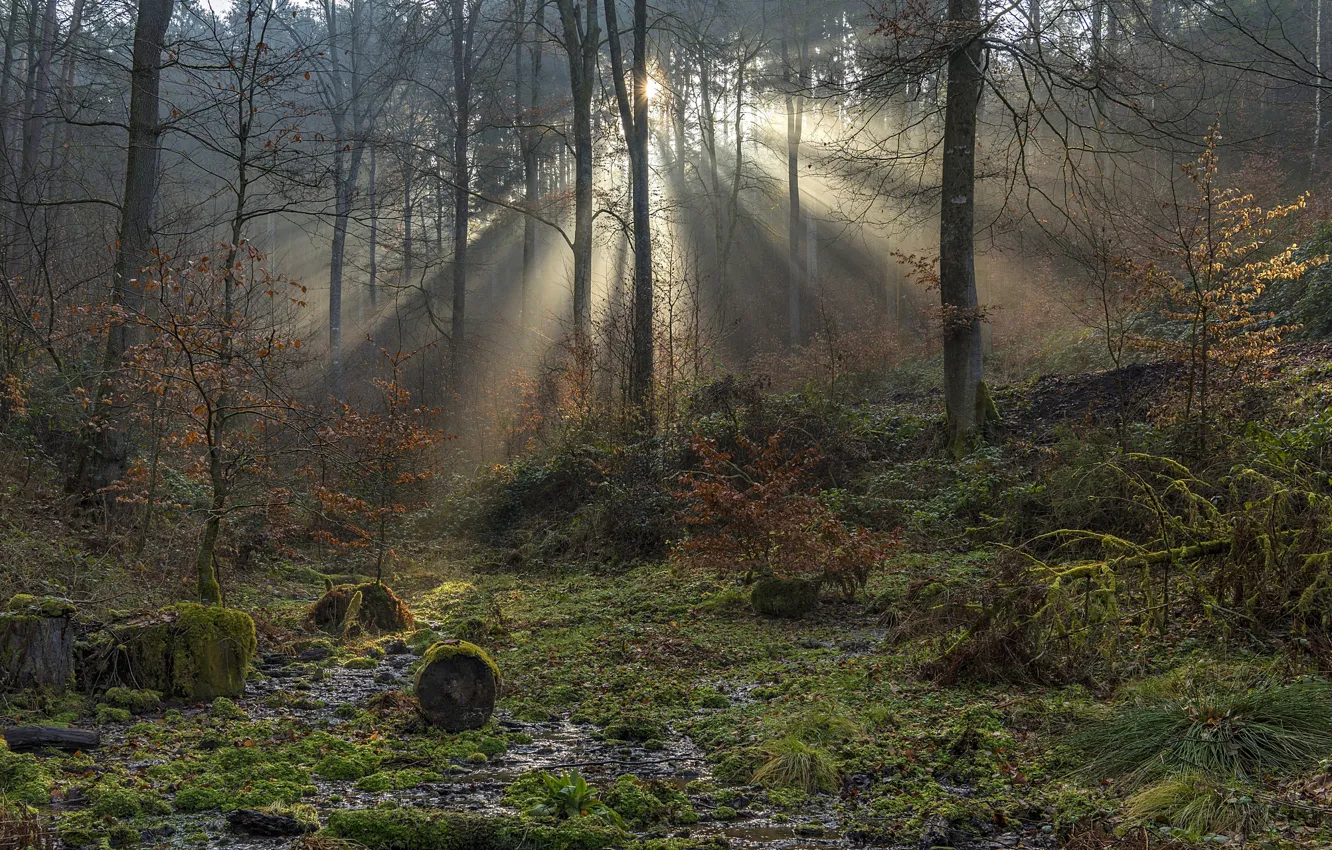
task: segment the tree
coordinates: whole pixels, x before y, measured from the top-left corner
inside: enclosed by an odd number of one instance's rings
[[[576,349],[585,347],[591,321],[591,288],[593,221],[593,172],[592,97],[597,80],[597,59],[600,48],[600,28],[596,0],[585,1],[582,18],[576,0],[555,0],[561,21],[561,42],[567,56],[570,82],[575,165],[575,223],[573,243],[574,264],[573,273],[573,317]]]
[[[153,207],[157,182],[158,149],[161,132],[159,93],[162,54],[165,36],[172,14],[173,0],[140,0],[133,44],[129,130],[116,259],[111,288],[111,308],[135,313],[144,295],[139,273],[151,263]],[[124,474],[128,458],[128,436],[125,423],[114,423],[113,391],[126,352],[131,343],[132,322],[112,321],[109,327],[89,436],[71,484],[74,490],[88,494],[101,490]]]
[[[644,427],[651,429],[651,408],[655,382],[654,371],[654,301],[649,186],[650,171],[649,152],[647,44],[647,0],[634,0],[632,93],[628,92],[616,14],[616,0],[605,0],[607,33],[617,105],[630,158],[633,232],[634,274],[629,396]]]

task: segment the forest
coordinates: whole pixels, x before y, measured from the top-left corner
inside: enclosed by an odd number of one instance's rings
[[[898,850],[1312,848],[1332,847],[1332,99],[1329,0],[0,0],[0,850]]]

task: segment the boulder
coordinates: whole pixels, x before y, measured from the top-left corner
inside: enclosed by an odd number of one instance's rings
[[[42,689],[61,691],[69,684],[73,674],[74,606],[65,600],[17,593],[9,602],[4,613],[0,613],[0,685],[7,689]]]
[[[428,723],[449,732],[458,732],[482,727],[491,717],[501,684],[501,677],[497,666],[481,648],[466,641],[446,640],[434,643],[425,653],[415,679],[415,692]]]
[[[218,606],[205,606],[194,603],[179,603],[111,627],[113,641],[94,646],[85,656],[85,686],[92,688],[114,684],[158,691],[166,697],[190,700],[211,700],[219,696],[234,697],[243,694],[247,670],[255,653],[256,639],[253,620],[243,612]]]
[[[355,597],[359,594],[361,599],[355,620],[362,631],[369,633],[398,632],[414,628],[414,618],[409,608],[388,586],[381,583],[371,582],[360,585],[348,584],[337,585],[328,590],[316,603],[311,613],[315,625],[324,632],[340,636],[348,629],[347,614]]]
[[[756,612],[764,616],[797,619],[812,611],[817,604],[819,588],[818,582],[802,579],[769,577],[758,580],[751,591],[751,605]]]

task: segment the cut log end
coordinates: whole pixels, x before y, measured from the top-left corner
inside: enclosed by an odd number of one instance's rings
[[[480,728],[491,718],[500,686],[498,671],[493,662],[478,646],[462,641],[448,641],[435,644],[424,656],[424,662],[416,677],[416,693],[424,716],[431,725],[449,732],[458,732]]]

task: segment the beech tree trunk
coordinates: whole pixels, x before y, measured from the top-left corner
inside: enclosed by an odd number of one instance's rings
[[[459,400],[465,396],[463,384],[466,377],[466,299],[470,204],[470,168],[469,157],[473,39],[478,11],[468,9],[468,0],[451,0],[453,65],[455,105],[455,131],[453,143],[454,214],[453,229],[453,266],[452,270],[453,300],[450,333],[450,389]]]
[[[584,4],[585,19],[580,20],[578,3],[573,0],[556,0],[562,23],[562,42],[568,58],[572,105],[575,158],[575,215],[573,287],[573,312],[575,339],[579,349],[586,342],[590,329],[590,320],[593,214],[591,99],[597,80],[597,61],[600,42],[599,19],[595,0]]]
[[[615,4],[617,0],[605,0],[605,15],[616,97],[630,158],[634,252],[631,358],[629,374],[629,396],[644,428],[651,429],[651,407],[655,380],[653,326],[654,304],[649,187],[648,141],[647,0],[634,0],[632,92],[627,91]]]
[[[519,121],[525,185],[525,204],[529,210],[535,209],[540,196],[540,180],[538,150],[540,143],[540,132],[531,125],[540,104],[542,51],[539,35],[545,28],[545,4],[540,2],[536,10],[535,31],[539,36],[531,40],[529,60],[530,84],[530,97],[528,114]],[[524,219],[522,267],[520,301],[520,327],[525,333],[531,321],[530,300],[537,246],[537,220],[528,214]],[[521,89],[523,78],[521,68],[522,42],[526,40],[525,34],[526,26],[523,21],[523,32],[520,36],[518,84],[520,88],[518,100],[521,104]]]
[[[801,247],[802,232],[800,187],[799,182],[799,153],[803,130],[803,107],[800,93],[796,91],[796,80],[803,82],[805,59],[802,49],[801,66],[797,76],[793,77],[787,36],[784,31],[781,43],[781,59],[783,67],[783,83],[785,91],[788,201],[788,308],[789,346],[793,349],[799,346],[801,339],[801,300],[804,283],[803,257]]]
[[[143,290],[136,279],[151,262],[151,230],[161,129],[159,111],[160,66],[163,44],[173,9],[173,0],[140,0],[133,45],[126,170],[111,294],[112,306],[133,313],[141,308]],[[95,415],[108,414],[111,421],[98,422],[78,463],[72,489],[91,495],[123,475],[128,461],[128,437],[124,423],[114,421],[116,413],[108,403],[113,396],[115,376],[131,343],[132,325],[125,321],[113,323],[108,332]]]
[[[980,66],[982,46],[976,34],[979,28],[980,0],[949,0],[948,13],[957,41],[949,58],[943,148],[940,229],[940,292],[943,309],[944,379],[950,450],[958,457],[967,452],[980,435],[991,407],[982,372],[981,328],[974,262],[974,242],[976,114],[983,83]]]

